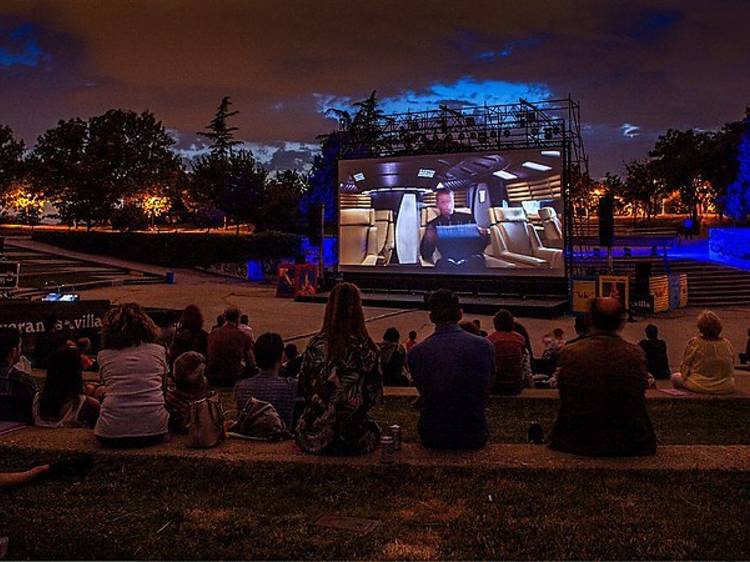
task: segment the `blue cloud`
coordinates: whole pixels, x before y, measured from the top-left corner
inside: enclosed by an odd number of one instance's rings
[[[637,20],[625,33],[628,37],[635,39],[649,40],[658,38],[676,26],[682,19],[682,13],[672,10],[652,10],[640,14]]]
[[[478,81],[471,77],[464,77],[455,82],[445,83],[434,83],[424,90],[418,91],[406,91],[396,96],[384,98],[382,102],[383,110],[387,113],[396,113],[410,111],[421,111],[435,109],[441,104],[456,108],[469,106],[496,105],[517,102],[520,97],[531,100],[539,100],[551,98],[553,94],[547,85],[540,83],[512,82],[499,80],[490,80]]]
[[[507,42],[500,50],[488,50],[480,52],[477,56],[480,60],[489,60],[499,58],[505,58],[510,56],[519,49],[526,49],[535,47],[543,43],[546,37],[541,35],[537,35],[522,39]]]
[[[488,80],[478,81],[471,77],[464,77],[454,82],[444,83],[436,82],[420,91],[406,90],[394,96],[380,98],[380,107],[387,114],[424,111],[437,109],[441,105],[456,109],[486,105],[499,105],[519,102],[519,98],[535,101],[553,98],[554,94],[545,83],[513,82],[498,80]],[[354,113],[355,109],[353,105],[356,100],[351,97],[314,93],[318,108],[321,113],[333,108]]]
[[[33,24],[27,23],[19,26],[7,33],[0,33],[0,67],[24,66],[35,67],[44,59],[45,54],[38,44],[34,36],[34,28]]]

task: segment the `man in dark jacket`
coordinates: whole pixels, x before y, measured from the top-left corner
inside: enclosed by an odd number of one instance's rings
[[[429,299],[430,319],[435,325],[434,333],[412,348],[406,356],[411,373],[420,395],[419,405],[420,413],[418,428],[422,444],[428,448],[445,449],[477,449],[485,446],[488,434],[486,415],[486,400],[495,369],[494,348],[487,339],[465,332],[458,324],[462,316],[458,297],[449,290],[443,289],[433,292]]]
[[[623,340],[619,334],[623,324],[622,308],[617,300],[610,298],[596,298],[591,305],[592,330],[587,337],[563,349],[558,360],[557,378],[561,404],[559,414],[551,435],[550,448],[587,456],[634,456],[655,454],[656,439],[646,406],[645,393],[649,381],[644,353],[639,347]]]
[[[640,340],[639,345],[645,352],[648,372],[656,379],[669,379],[671,376],[667,351],[667,346],[665,341],[658,338],[658,329],[654,324],[649,324],[645,329],[646,339]]]

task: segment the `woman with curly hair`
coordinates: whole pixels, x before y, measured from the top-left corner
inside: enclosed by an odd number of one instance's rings
[[[368,411],[382,396],[382,377],[379,362],[379,349],[369,336],[366,328],[359,289],[351,283],[340,283],[331,293],[326,307],[323,326],[320,332],[312,338],[303,356],[300,379],[305,399],[305,407],[297,427],[297,444],[304,451],[315,454],[342,455],[366,454],[376,448],[380,437],[379,427],[368,415]]]
[[[149,316],[134,302],[113,307],[104,317],[102,329],[102,349],[97,356],[104,393],[98,420],[95,427],[95,435],[105,447],[144,447],[161,442],[167,433],[169,416],[165,407],[163,386],[167,371],[167,362],[165,348],[155,343],[159,330]]]

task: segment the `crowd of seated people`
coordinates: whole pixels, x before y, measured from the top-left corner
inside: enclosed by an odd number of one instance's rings
[[[163,442],[169,435],[189,433],[191,406],[213,394],[216,387],[232,387],[238,413],[252,400],[270,405],[303,452],[322,455],[353,455],[369,453],[379,445],[381,429],[368,412],[383,396],[383,386],[416,385],[419,439],[425,447],[437,449],[479,449],[488,442],[487,402],[490,395],[516,395],[535,385],[535,361],[528,332],[507,310],[499,310],[493,319],[495,331],[487,335],[476,321],[464,321],[459,297],[445,288],[434,292],[428,298],[429,316],[435,330],[420,341],[413,330],[402,344],[398,329],[388,328],[377,345],[369,335],[357,286],[341,282],[330,294],[320,331],[311,338],[303,352],[274,333],[264,333],[255,340],[246,318],[236,307],[228,307],[209,334],[203,328],[203,314],[195,305],[187,306],[168,342],[142,308],[133,303],[114,306],[104,317],[101,333],[102,348],[95,358],[89,357],[90,341],[73,341],[56,329],[41,342],[46,377],[40,389],[22,359],[22,341],[16,329],[0,328],[0,421],[17,421],[48,428],[90,428],[103,447],[145,447]],[[731,342],[721,337],[722,323],[716,314],[704,310],[697,319],[698,334],[688,342],[679,373],[670,373],[666,344],[653,324],[646,327],[645,337],[637,346],[622,339],[623,313],[617,300],[599,297],[592,302],[590,313],[575,319],[576,338],[565,341],[563,329],[553,328],[543,340],[542,361],[554,361],[554,384],[559,390],[560,410],[549,440],[551,448],[582,455],[617,456],[653,454],[657,444],[645,404],[645,390],[657,379],[670,379],[674,387],[700,393],[722,394],[735,391]],[[101,384],[84,385],[82,371],[96,364]]]

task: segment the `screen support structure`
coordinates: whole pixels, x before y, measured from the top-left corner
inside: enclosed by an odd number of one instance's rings
[[[573,276],[584,273],[586,267],[575,258],[585,251],[586,218],[575,211],[581,206],[589,183],[588,160],[581,135],[580,104],[569,96],[567,98],[532,102],[522,99],[513,104],[474,106],[457,109],[442,105],[433,110],[383,115],[375,120],[374,127],[364,137],[352,132],[342,121],[337,135],[341,146],[341,160],[480,151],[525,149],[560,150],[562,161],[562,184],[565,236],[564,249],[568,294],[571,298]]]

